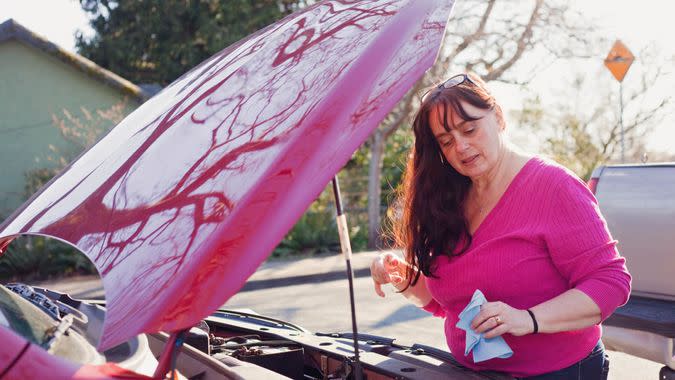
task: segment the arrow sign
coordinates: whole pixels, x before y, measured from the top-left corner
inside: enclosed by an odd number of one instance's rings
[[[630,50],[619,40],[616,40],[604,62],[605,65],[619,82],[623,82],[622,81],[634,60],[634,57]]]

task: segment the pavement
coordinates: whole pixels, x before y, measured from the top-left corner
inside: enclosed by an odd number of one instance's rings
[[[271,259],[263,263],[249,279],[235,297],[239,297],[239,303],[246,297],[263,297],[270,292],[276,294],[283,291],[282,287],[297,285],[309,285],[316,284],[316,288],[330,286],[330,281],[343,280],[347,277],[346,263],[342,254],[333,254],[315,257],[286,259]],[[656,378],[662,364],[642,359],[619,352],[608,351],[612,365],[609,380],[631,380],[641,378]],[[48,281],[33,284],[69,294],[74,298],[85,299],[102,299],[104,295],[104,290],[99,276],[83,276],[52,281]],[[353,254],[351,261],[352,270],[356,278],[370,277],[369,265],[372,260],[379,252],[362,252]],[[375,307],[380,314],[367,312],[360,317],[365,324],[370,316],[380,315],[385,304],[373,302],[360,303],[360,309],[365,309],[372,303],[371,307]],[[407,324],[404,330],[396,330],[395,336],[399,337],[406,331],[411,329],[412,324]],[[361,297],[369,296],[374,297],[372,292],[359,292]],[[369,332],[380,331],[371,326]],[[268,289],[260,293],[250,291]],[[386,337],[390,332],[381,332]],[[414,331],[413,334],[423,335]]]
[[[318,283],[339,280],[347,278],[347,267],[343,254],[331,254],[297,259],[271,259],[263,263],[244,285],[240,292],[304,284]],[[33,285],[58,291],[69,294],[72,298],[87,299],[104,299],[104,290],[99,276],[93,275],[38,282]],[[350,261],[355,278],[366,277],[370,276],[370,262],[380,251],[354,253]]]
[[[271,260],[264,263],[259,268],[249,279],[241,291],[247,291],[302,284],[315,283],[338,280],[347,278],[347,266],[343,254],[333,254],[329,255],[292,260]],[[370,263],[379,251],[354,253],[350,261],[352,272],[356,278],[370,276]]]

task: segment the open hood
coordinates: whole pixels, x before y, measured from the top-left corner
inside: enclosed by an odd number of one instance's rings
[[[99,349],[107,349],[143,332],[173,331],[194,325],[236,293],[343,165],[393,107],[433,63],[436,57],[453,2],[448,0],[334,1],[321,2],[294,14],[229,47],[200,64],[136,110],[19,209],[0,228],[0,250],[19,234],[36,234],[57,238],[76,246],[94,262],[103,280],[108,310]]]

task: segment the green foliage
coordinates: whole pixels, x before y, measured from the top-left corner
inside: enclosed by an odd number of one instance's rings
[[[331,252],[339,252],[339,241],[337,229],[334,220],[329,212],[317,212],[307,211],[301,218],[278,246],[274,249],[272,257],[280,257],[290,255],[308,255]]]
[[[60,168],[38,168],[29,170],[24,173],[25,180],[24,189],[24,198],[27,199],[38,190],[52,178],[57,174]]]
[[[585,180],[589,179],[595,167],[605,159],[599,147],[593,142],[592,137],[578,118],[573,115],[566,115],[557,126],[562,133],[558,133],[553,137],[547,139],[548,152],[553,159],[575,172],[581,178]]]
[[[331,203],[332,195],[329,191],[328,185],[321,194],[318,199],[313,202],[305,213],[277,247],[273,253],[273,257],[280,257],[290,255],[308,255],[331,252],[339,252],[340,248],[339,238],[335,220],[335,210]]]
[[[80,107],[80,113],[73,113],[66,109],[62,109],[62,114],[52,114],[52,122],[64,139],[70,143],[71,149],[67,151],[59,151],[56,147],[49,146],[53,153],[49,160],[61,166],[65,166],[82,152],[92,146],[110,129],[121,122],[126,115],[128,100],[126,98],[106,108],[97,109],[92,112],[85,107]]]
[[[151,0],[133,1],[79,0],[83,10],[90,15],[90,24],[96,33],[90,40],[78,34],[76,44],[79,53],[100,65],[136,83],[150,83],[169,84],[190,69],[227,46],[283,17],[307,2],[286,0],[210,0],[206,1],[190,0]]]
[[[544,142],[539,151],[573,171],[582,179],[588,180],[594,168],[609,158],[602,151],[600,145],[592,135],[588,123],[582,122],[579,115],[561,106],[557,108],[556,113],[546,112],[539,97],[535,97],[526,100],[521,111],[516,113],[518,123],[520,128],[533,133],[541,138]]]
[[[89,274],[96,273],[94,266],[86,257],[75,249],[57,240],[40,237],[19,237],[13,241],[6,254],[0,257],[0,279],[7,280],[40,280],[56,276],[66,276],[76,274]],[[53,165],[47,168],[37,168],[25,172],[24,198],[28,199],[56,175],[71,161],[84,150],[92,146],[105,131],[122,120],[125,115],[126,99],[106,109],[98,109],[93,112],[81,107],[81,115],[75,115],[66,110],[62,110],[62,115],[52,115],[52,122],[65,140],[71,143],[71,149],[63,152],[51,146],[52,152],[49,158]]]
[[[335,208],[332,188],[330,184],[313,203],[273,253],[273,257],[314,254],[329,252],[339,252],[340,248],[338,234],[335,223]],[[350,233],[351,246],[354,252],[362,251],[367,248],[368,236],[367,196],[368,174],[370,159],[370,150],[367,142],[355,153],[339,174],[339,178],[343,205]],[[387,141],[384,157],[381,204],[382,214],[386,213],[387,207],[394,199],[396,190],[402,178],[408,153],[413,141],[412,132],[409,128],[399,128]],[[389,221],[384,216],[382,221]]]
[[[273,252],[272,257],[279,257],[295,255],[309,255],[341,251],[336,222],[336,213],[334,197],[331,183],[329,183],[319,196]],[[367,246],[367,215],[366,211],[367,191],[367,176],[362,172],[367,171],[367,161],[360,161],[359,155],[369,150],[362,148],[355,153],[353,158],[338,175],[340,183],[343,209],[346,215],[352,251],[357,252],[365,250]]]
[[[105,109],[98,109],[92,112],[82,106],[79,115],[72,113],[66,109],[62,110],[62,114],[52,114],[52,123],[58,130],[64,140],[70,143],[70,149],[60,150],[50,144],[51,153],[47,159],[53,164],[49,167],[32,169],[25,172],[24,198],[27,199],[57,174],[83,151],[94,145],[104,133],[123,119],[125,115],[127,100],[125,99]]]
[[[9,246],[4,255],[0,256],[0,281],[28,281],[43,280],[55,277],[61,277],[79,274],[93,274],[97,273],[93,264],[86,256],[70,246],[57,240],[40,237],[33,237],[26,236],[16,238]]]
[[[382,201],[381,205],[384,209],[394,201],[395,192],[402,180],[409,153],[414,141],[414,135],[412,129],[405,126],[402,128],[398,128],[387,140],[384,153],[382,175]]]
[[[414,138],[412,130],[405,127],[399,128],[387,139],[384,152],[381,182],[381,207],[383,212],[394,199],[396,190],[402,179],[408,155],[413,144]],[[346,189],[346,193],[351,196],[350,201],[352,208],[365,211],[367,204],[367,198],[368,174],[370,162],[370,144],[366,141],[354,154],[341,173],[342,187]]]

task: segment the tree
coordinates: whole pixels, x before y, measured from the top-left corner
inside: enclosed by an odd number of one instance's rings
[[[80,0],[81,7],[90,17],[90,24],[96,34],[90,39],[78,33],[76,45],[79,53],[100,65],[136,83],[155,83],[167,85],[196,65],[229,45],[277,20],[306,3],[298,0],[229,0],[223,1],[171,0],[118,1],[110,0]]]
[[[474,0],[457,3],[437,62],[421,80],[416,83],[368,140],[371,151],[370,158],[368,208],[368,248],[380,247],[380,214],[383,155],[385,144],[393,133],[412,119],[412,114],[419,104],[419,95],[424,88],[446,76],[451,71],[474,71],[487,82],[494,81],[522,84],[528,83],[535,73],[560,57],[585,57],[599,53],[591,50],[596,45],[593,40],[592,25],[562,0],[520,0],[516,1]],[[527,68],[527,76],[518,78],[513,67]]]
[[[599,73],[590,78],[579,73],[562,97],[558,97],[552,104],[545,104],[538,95],[528,98],[522,110],[515,114],[519,128],[543,137],[544,141],[543,152],[574,171],[577,175],[585,180],[589,179],[594,168],[604,162],[620,162],[621,132],[618,85],[606,87],[598,86],[596,78],[609,73]],[[653,64],[655,54],[648,50],[639,53],[638,62],[642,62],[642,70],[635,68],[624,80],[624,110],[623,121],[627,162],[637,162],[650,158],[645,147],[645,138],[653,128],[669,113],[673,112],[671,96],[655,96],[651,92],[652,84],[657,83],[664,73],[663,68]],[[659,152],[654,153],[651,158],[659,158]],[[574,99],[574,101],[561,101],[561,99]]]

